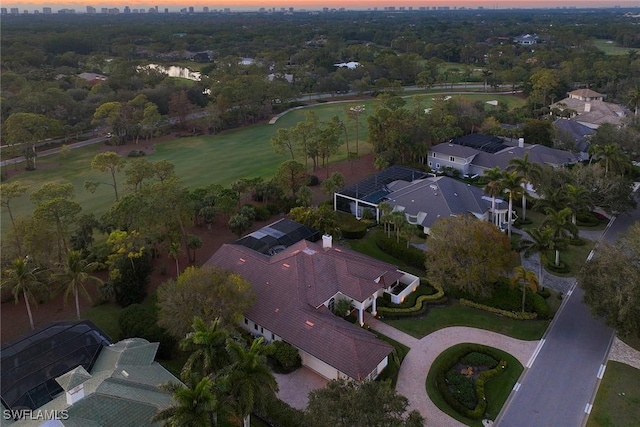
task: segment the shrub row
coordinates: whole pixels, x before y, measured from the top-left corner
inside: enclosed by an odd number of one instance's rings
[[[269,425],[273,427],[305,427],[304,412],[292,407],[276,397],[266,394],[261,406],[254,409],[255,414]]]
[[[500,374],[507,367],[507,362],[500,359],[500,356],[487,347],[477,344],[470,344],[460,348],[456,351],[449,353],[447,359],[440,361],[437,366],[433,366],[432,369],[437,369],[436,376],[436,386],[443,399],[456,411],[466,417],[473,419],[479,419],[485,415],[487,404],[484,386],[487,380]],[[500,360],[500,363],[493,369],[482,372],[475,381],[475,388],[477,400],[477,405],[472,409],[467,408],[452,395],[449,389],[446,379],[446,374],[462,359],[471,352],[483,353],[495,360]]]
[[[412,246],[407,247],[406,241],[402,240],[398,243],[394,237],[387,237],[382,231],[375,234],[375,243],[384,252],[400,260],[409,266],[419,269],[425,269],[425,253],[419,249]]]
[[[436,292],[431,286],[423,284],[422,280],[421,283],[416,290],[416,291],[406,296],[405,300],[402,303],[398,304],[391,302],[391,295],[388,293],[384,293],[382,298],[378,298],[377,303],[379,307],[402,308],[408,308],[413,307],[416,303],[418,297],[423,296],[432,295],[436,293]]]
[[[434,286],[438,292],[428,295],[421,295],[416,298],[415,304],[411,307],[378,307],[378,313],[382,315],[388,315],[401,317],[408,316],[413,316],[424,313],[429,303],[442,303],[446,302],[444,290],[438,286]]]
[[[590,212],[588,213],[581,213],[577,214],[576,219],[576,225],[583,227],[593,227],[599,225],[600,220],[592,213]]]
[[[526,313],[509,311],[478,303],[465,299],[460,299],[460,304],[462,305],[480,309],[489,312],[502,315],[513,319],[520,320],[532,320],[537,318],[539,314],[535,313],[525,312]]]
[[[567,264],[562,261],[561,260],[558,266],[556,266],[554,262],[549,262],[546,264],[546,268],[552,272],[564,274],[568,273],[572,270],[571,269]]]
[[[550,297],[551,293],[548,289],[544,288],[546,289],[542,289],[538,290],[537,294],[546,299]]]
[[[517,312],[521,311],[522,305],[522,290],[521,286],[512,287],[509,280],[504,277],[500,277],[491,287],[491,295],[487,297],[482,297],[454,289],[449,292],[458,299],[466,299],[483,305],[492,307],[510,312]],[[543,298],[527,288],[526,293],[525,312],[534,312],[538,314],[538,318],[545,319],[549,317],[549,310]]]

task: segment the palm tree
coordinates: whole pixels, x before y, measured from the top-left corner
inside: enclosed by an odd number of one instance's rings
[[[628,104],[629,106],[634,108],[634,115],[637,116],[640,105],[640,85],[637,85],[629,94],[629,99]]]
[[[569,197],[567,193],[567,188],[563,187],[558,187],[551,189],[546,189],[544,193],[542,198],[536,200],[535,207],[536,210],[544,212],[547,208],[551,208],[555,210],[559,210],[567,206],[569,202]]]
[[[525,309],[526,287],[528,286],[533,292],[537,292],[538,282],[538,278],[534,272],[526,269],[521,266],[515,267],[515,274],[510,280],[512,287],[521,283],[522,285],[522,313],[524,313]]]
[[[183,376],[188,375],[189,372],[198,372],[204,376],[211,375],[217,372],[230,363],[229,357],[226,348],[226,344],[230,334],[223,327],[219,318],[208,324],[201,318],[195,317],[192,326],[193,331],[187,334],[187,336],[181,341],[180,346],[183,351],[190,351],[191,353],[181,372]]]
[[[538,180],[541,174],[541,169],[539,165],[529,161],[529,153],[526,153],[522,159],[515,158],[510,160],[510,166],[506,169],[509,171],[515,171],[522,177],[523,181],[524,190],[522,193],[522,206],[523,220],[526,219],[526,205],[527,185]]]
[[[103,285],[103,281],[97,277],[91,275],[100,265],[95,262],[88,262],[82,256],[81,251],[70,251],[67,255],[67,261],[62,267],[62,271],[54,275],[55,281],[61,283],[65,286],[64,299],[64,303],[66,304],[70,295],[73,293],[75,300],[77,318],[80,319],[79,298],[80,292],[91,303],[91,298],[85,287],[85,284],[92,282],[99,286]]]
[[[495,205],[496,197],[501,195],[503,191],[502,180],[504,173],[498,166],[488,170],[484,174],[484,176],[488,181],[484,188],[484,192],[492,197],[492,205],[491,218],[495,226],[499,225],[496,222]]]
[[[605,179],[607,176],[609,171],[612,170],[619,171],[622,175],[629,167],[630,161],[625,154],[620,151],[620,146],[613,144],[599,145],[597,144],[589,148],[589,153],[591,156],[590,163],[592,159],[599,160],[604,160],[605,166]]]
[[[389,219],[388,215],[390,215],[393,210],[393,206],[387,202],[386,201],[378,204],[379,218],[379,222],[383,222],[385,231],[386,232],[388,231],[388,227]]]
[[[570,208],[565,208],[561,210],[557,211],[551,208],[547,208],[546,211],[547,217],[543,220],[542,225],[543,227],[547,227],[551,229],[555,240],[555,266],[559,266],[560,261],[559,252],[567,238],[569,233],[573,235],[574,237],[578,235],[579,231],[576,225],[571,222],[570,219],[572,212]]]
[[[544,290],[543,281],[543,267],[548,261],[547,254],[557,247],[555,238],[553,234],[553,230],[549,228],[540,228],[538,229],[533,229],[528,232],[531,239],[532,240],[524,239],[520,241],[520,249],[524,251],[524,256],[528,258],[531,254],[538,253],[540,258],[538,268],[538,274],[539,286]]]
[[[30,301],[37,305],[35,294],[38,289],[44,285],[42,278],[43,270],[37,267],[31,267],[28,256],[24,258],[18,258],[11,263],[9,267],[5,270],[2,280],[2,287],[10,288],[17,304],[21,293],[24,299],[29,318],[31,329],[35,329],[32,313],[30,305]]]
[[[578,213],[589,210],[592,207],[591,196],[588,190],[584,186],[578,185],[567,184],[566,189],[566,195],[567,197],[566,206],[572,210],[572,223],[576,224]]]
[[[487,88],[489,77],[493,74],[491,70],[485,69],[481,72],[484,82],[484,91],[487,92]]]
[[[267,366],[263,354],[264,348],[263,343],[264,339],[261,337],[254,340],[252,344],[248,349],[239,342],[232,340],[227,341],[227,350],[233,362],[229,367],[228,374],[230,393],[236,405],[238,416],[244,418],[245,427],[249,427],[250,415],[256,405],[262,401],[266,395],[278,392],[278,386],[274,376]]]
[[[171,393],[176,405],[162,410],[153,417],[152,422],[164,421],[164,426],[171,427],[206,427],[218,425],[217,420],[217,411],[222,405],[219,404],[219,398],[216,392],[216,385],[212,379],[206,376],[196,381],[197,377],[195,375],[187,377],[186,384],[174,383],[165,384],[160,387],[164,390]]]
[[[168,250],[168,255],[175,260],[176,268],[176,276],[177,278],[180,274],[179,263],[179,256],[181,252],[181,244],[178,242],[172,242]]]
[[[513,219],[513,215],[512,211],[513,207],[513,199],[523,194],[524,190],[522,186],[523,181],[523,177],[516,172],[505,172],[501,180],[501,185],[505,192],[509,192],[508,223],[508,236],[511,237],[511,232]]]

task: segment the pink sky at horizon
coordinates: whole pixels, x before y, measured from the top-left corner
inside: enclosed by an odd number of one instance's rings
[[[172,10],[192,6],[201,11],[204,6],[214,9],[228,7],[234,10],[256,10],[261,7],[268,8],[293,7],[297,9],[321,9],[322,7],[356,9],[366,9],[376,7],[380,10],[388,6],[393,6],[397,9],[402,6],[416,9],[422,6],[429,7],[440,6],[477,8],[481,6],[487,9],[578,7],[612,7],[616,5],[623,7],[640,7],[640,0],[633,1],[599,0],[501,0],[496,1],[486,0],[358,0],[240,0],[161,0],[157,1],[149,0],[144,1],[134,0],[130,1],[122,0],[79,0],[29,1],[19,0],[14,2],[3,2],[2,6],[7,8],[18,7],[21,11],[39,9],[43,7],[50,7],[55,10],[63,8],[74,8],[79,13],[85,12],[88,5],[99,9],[103,7],[117,7],[121,8],[127,5],[131,8],[140,8],[147,9],[157,5],[160,9],[168,8]]]

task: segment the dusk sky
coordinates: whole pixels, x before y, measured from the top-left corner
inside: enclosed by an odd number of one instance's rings
[[[21,11],[39,9],[43,7],[51,7],[54,11],[61,8],[74,8],[79,13],[85,13],[87,4],[96,8],[105,7],[122,7],[126,5],[132,8],[140,8],[147,9],[156,5],[163,9],[167,7],[171,10],[192,6],[201,11],[203,6],[207,6],[211,9],[219,9],[227,6],[233,10],[256,10],[261,7],[269,8],[292,7],[299,9],[303,8],[311,10],[326,7],[354,9],[366,9],[375,7],[382,9],[387,6],[393,6],[397,8],[401,6],[417,8],[421,6],[431,7],[435,6],[464,7],[476,8],[480,6],[489,9],[559,7],[612,7],[616,5],[623,7],[640,7],[640,0],[632,1],[600,0],[550,0],[546,1],[524,0],[501,0],[497,1],[485,0],[352,0],[160,0],[156,1],[150,0],[144,1],[134,0],[130,1],[122,0],[68,0],[44,0],[28,1],[22,0],[12,1],[2,1],[2,7],[18,7]]]

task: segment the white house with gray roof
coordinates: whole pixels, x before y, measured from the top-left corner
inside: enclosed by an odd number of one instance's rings
[[[521,159],[528,153],[529,162],[556,167],[560,167],[579,162],[579,157],[574,153],[540,145],[525,144],[524,139],[520,139],[516,145],[497,137],[479,134],[470,134],[429,148],[427,164],[433,171],[442,171],[448,168],[455,169],[462,175],[472,176],[477,175],[483,175],[485,171],[497,167],[504,170],[509,166],[512,159]]]
[[[482,189],[446,176],[430,177],[411,182],[397,181],[388,186],[392,192],[387,195],[385,199],[395,210],[404,213],[408,223],[422,226],[425,234],[429,234],[431,227],[438,219],[462,215],[472,215],[483,222],[492,220],[497,227],[504,228],[507,222],[508,203],[501,199],[495,199],[495,210],[492,216],[492,198],[485,195]]]

